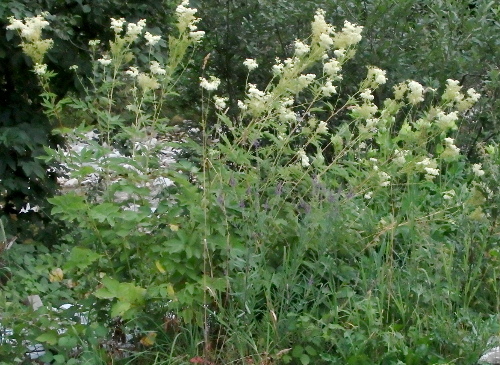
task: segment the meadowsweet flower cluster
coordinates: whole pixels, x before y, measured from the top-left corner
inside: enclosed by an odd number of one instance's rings
[[[151,61],[150,66],[151,73],[155,75],[164,75],[166,74],[166,70],[162,68],[160,64],[156,61]]]
[[[305,149],[299,149],[299,152],[298,150],[297,154],[300,160],[302,166],[305,167],[309,167],[310,165],[310,163],[309,158],[304,150]]]
[[[376,88],[377,86],[385,84],[387,81],[386,75],[386,71],[380,69],[376,67],[369,67],[368,69],[367,80],[370,88]]]
[[[442,96],[442,100],[447,103],[455,105],[458,111],[461,112],[465,111],[471,108],[480,98],[480,94],[476,92],[472,87],[468,89],[465,96],[461,91],[462,87],[457,80],[449,79],[448,78],[446,87],[444,92]]]
[[[177,18],[178,18],[177,27],[181,35],[182,34],[189,30],[189,35],[192,40],[196,42],[200,41],[206,33],[197,29],[197,24],[200,19],[195,16],[197,9],[189,7],[189,0],[184,0],[177,6],[176,10]]]
[[[420,171],[425,173],[425,178],[430,181],[434,179],[435,177],[439,176],[440,171],[437,167],[437,163],[434,159],[426,158],[425,158],[420,161],[416,163],[416,166]]]
[[[364,27],[351,23],[347,19],[344,23],[344,26],[341,32],[335,34],[334,44],[337,49],[345,50],[355,45],[360,42],[362,38],[361,33]]]
[[[258,67],[258,63],[253,59],[247,59],[242,63],[249,69],[247,70],[252,71]]]
[[[329,50],[334,43],[332,36],[335,32],[335,28],[331,25],[325,21],[325,11],[319,8],[314,16],[314,20],[312,23],[312,44],[318,45],[321,49],[325,50]]]
[[[36,66],[34,70],[38,75],[42,75],[46,73],[46,66],[43,62],[43,59],[48,50],[53,46],[53,39],[41,39],[42,34],[42,30],[46,28],[50,23],[44,19],[49,14],[43,13],[32,18],[26,18],[22,21],[10,16],[9,20],[10,24],[5,28],[9,30],[17,30],[22,40],[21,46],[25,54],[31,58]]]
[[[144,37],[146,40],[147,41],[146,44],[150,46],[154,46],[161,40],[161,36],[159,35],[154,35],[149,32],[145,32]]]
[[[213,76],[210,76],[210,81],[204,78],[205,77],[200,77],[200,86],[204,89],[208,91],[213,91],[217,89],[220,84],[220,79],[217,78]]]
[[[457,158],[460,154],[460,150],[455,144],[455,142],[453,138],[447,137],[448,138],[444,138],[445,148],[443,152],[442,152],[440,156],[443,160],[448,161],[452,161],[457,159]]]

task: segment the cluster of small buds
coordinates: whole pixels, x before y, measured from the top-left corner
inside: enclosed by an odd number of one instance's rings
[[[24,22],[13,17],[9,17],[10,24],[5,29],[12,30],[19,30],[22,38],[29,42],[35,42],[41,39],[42,30],[48,26],[49,22],[45,20],[46,13],[29,18],[25,18]]]
[[[208,91],[213,91],[217,89],[220,84],[221,80],[216,77],[212,76],[210,76],[210,81],[204,78],[205,77],[200,77],[200,86],[204,89]]]
[[[46,66],[43,62],[43,59],[48,50],[53,46],[53,39],[41,39],[42,30],[48,26],[49,22],[44,19],[49,13],[43,13],[34,17],[24,19],[24,22],[13,17],[8,18],[10,23],[5,29],[18,31],[23,41],[22,41],[21,45],[25,54],[29,56],[33,61],[35,65],[39,65],[33,71],[38,75],[42,75],[46,73]]]
[[[386,71],[379,68],[373,66],[368,68],[367,81],[370,88],[376,88],[377,86],[385,84],[387,81],[386,75]]]
[[[145,38],[147,42],[145,43],[149,46],[154,46],[161,40],[161,36],[159,35],[154,35],[149,32],[145,32],[144,38]]]
[[[324,134],[328,133],[328,126],[326,122],[322,121],[320,121],[316,129],[316,133],[319,134]]]
[[[138,68],[131,66],[126,72],[125,70],[125,74],[129,76],[134,78],[138,76],[139,75],[139,71]]]
[[[441,194],[443,194],[443,198],[444,200],[448,200],[448,201],[453,199],[454,198],[456,194],[454,190],[448,190],[450,191],[446,191]]]
[[[379,185],[382,187],[386,187],[390,185],[390,182],[391,176],[387,173],[383,171],[379,171],[378,174],[379,181]]]
[[[336,86],[333,85],[332,80],[328,79],[325,83],[321,88],[322,94],[326,97],[328,97],[332,95],[337,93]]]
[[[201,20],[195,16],[197,9],[189,7],[189,0],[184,0],[176,7],[176,12],[178,20],[177,26],[180,33],[182,34],[188,30],[189,30],[189,36],[193,41],[198,42],[202,39],[206,32],[197,30],[196,24]]]
[[[258,63],[253,59],[247,58],[243,63],[243,65],[247,67],[249,71],[252,71],[258,67]]]
[[[143,92],[146,92],[150,90],[154,90],[159,89],[160,85],[156,79],[157,78],[155,78],[144,73],[140,73],[137,77],[137,83],[139,87],[143,89]]]
[[[448,137],[444,139],[445,147],[444,151],[442,152],[440,156],[443,160],[448,161],[456,160],[457,158],[460,154],[460,150],[455,144],[455,142],[453,138]]]
[[[295,43],[295,56],[297,57],[301,57],[310,52],[310,46],[306,44],[299,40],[296,40]]]
[[[334,27],[325,21],[325,11],[319,8],[314,16],[314,20],[312,23],[312,43],[316,45],[316,44],[325,51],[331,48],[334,43],[334,39],[331,38],[335,31]]]
[[[150,68],[151,73],[155,75],[164,75],[166,74],[166,70],[162,68],[158,62],[156,61],[151,61]]]
[[[437,167],[437,164],[435,160],[431,160],[430,158],[425,158],[421,161],[416,163],[417,167],[419,167],[425,174],[425,178],[430,181],[434,179],[435,177],[439,176],[440,171]]]
[[[480,98],[480,94],[476,92],[472,87],[467,90],[467,96],[461,93],[462,86],[459,83],[459,81],[448,78],[446,87],[444,92],[442,96],[442,100],[446,102],[455,104],[456,108],[461,112],[465,111],[471,108]]]
[[[351,23],[346,20],[343,27],[342,31],[335,34],[334,44],[337,49],[347,49],[352,46],[360,42],[362,38],[361,33],[364,27]]]
[[[410,155],[410,151],[408,150],[403,150],[395,149],[394,153],[394,157],[393,161],[396,165],[401,166],[403,166],[406,162],[406,156]]]
[[[408,82],[408,87],[409,91],[407,95],[407,98],[409,103],[414,105],[424,101],[424,90],[423,86],[419,83],[413,80]]]
[[[443,131],[446,132],[452,130],[456,130],[457,128],[456,122],[458,119],[458,113],[455,111],[447,114],[442,111],[438,111],[436,115],[436,123],[439,128]]]
[[[310,165],[310,163],[309,158],[304,150],[305,149],[299,149],[299,151],[297,153],[298,157],[300,158],[301,164],[304,167],[309,167]]]
[[[335,79],[337,79],[341,70],[341,66],[339,61],[333,58],[329,60],[329,61],[324,63],[323,68],[324,73],[330,78]]]
[[[120,34],[123,30],[123,27],[126,22],[127,21],[123,18],[118,19],[112,18],[111,19],[111,28],[116,34]]]
[[[277,76],[282,74],[283,70],[285,66],[278,57],[277,59],[276,57],[276,62],[272,67],[273,74]]]
[[[368,101],[372,101],[374,98],[373,94],[372,96],[372,91],[369,89],[365,89],[364,91],[360,93],[360,96],[363,100]]]
[[[125,36],[125,40],[131,42],[135,41],[142,32],[142,31],[146,25],[146,21],[145,19],[141,19],[136,23],[128,23],[127,26],[127,31]]]
[[[33,70],[35,73],[36,74],[40,76],[44,75],[47,71],[47,64],[42,64],[36,63]]]
[[[222,110],[226,109],[227,105],[226,104],[228,100],[228,98],[226,97],[220,97],[215,95],[213,98],[215,107],[218,110]]]
[[[479,163],[472,165],[472,170],[474,174],[478,177],[480,177],[484,175],[485,173],[483,169],[482,171],[482,165]]]
[[[101,58],[100,58],[97,60],[101,65],[106,66],[110,65],[112,62],[111,58],[108,57],[110,56],[105,55]]]

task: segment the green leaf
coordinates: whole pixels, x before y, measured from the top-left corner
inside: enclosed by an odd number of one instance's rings
[[[101,255],[96,253],[89,249],[85,248],[78,247],[74,247],[71,251],[68,260],[65,264],[63,269],[71,269],[75,267],[80,268],[78,269],[83,269],[89,266],[93,262],[99,259]]]
[[[131,307],[131,303],[129,302],[125,302],[119,301],[113,305],[111,309],[111,316],[114,317],[123,316]]]
[[[58,334],[56,330],[49,330],[37,337],[36,340],[37,341],[51,345],[55,345],[58,341]]]

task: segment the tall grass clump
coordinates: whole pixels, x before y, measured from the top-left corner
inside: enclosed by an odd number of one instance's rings
[[[196,11],[184,0],[177,8],[177,32],[166,41],[145,31],[146,20],[128,24],[124,19],[112,19],[111,28],[116,38],[107,45],[92,41],[93,77],[81,80],[88,97],[58,99],[50,91],[50,79],[57,76],[43,64],[46,49],[31,55],[44,92],[46,113],[57,121],[68,147],[47,151],[49,160],[58,160],[66,169],[63,173],[74,188],[51,200],[54,213],[67,223],[70,232],[50,257],[39,258],[47,276],[38,271],[31,275],[44,284],[21,294],[43,294],[55,308],[61,300],[75,305],[71,311],[54,312],[42,307],[34,329],[22,329],[23,317],[7,316],[15,338],[44,343],[47,359],[67,363],[121,361],[140,364],[228,363],[355,364],[470,364],[477,360],[488,339],[498,331],[499,294],[497,286],[499,257],[497,216],[499,150],[496,144],[477,146],[481,162],[471,163],[455,143],[464,113],[474,114],[473,106],[480,96],[474,89],[465,90],[452,78],[436,90],[409,79],[394,86],[393,96],[377,103],[374,94],[388,81],[386,72],[372,65],[358,71],[366,75],[355,92],[345,96],[340,85],[345,64],[355,55],[363,28],[347,21],[338,29],[326,22],[323,10],[316,11],[309,39],[294,41],[292,57],[275,62],[272,77],[265,85],[251,82],[259,67],[257,59],[245,59],[248,75],[238,110],[228,110],[228,96],[216,94],[221,80],[205,72],[209,55],[199,67],[203,107],[196,136],[178,135],[165,116],[191,55],[204,33],[197,29]],[[37,46],[25,30],[34,20],[12,20],[10,28],[19,29],[25,51]],[[2,294],[14,314],[20,310],[14,303],[22,291],[13,279],[7,283],[14,294]],[[87,326],[69,321],[77,310],[86,313]],[[76,129],[63,128],[67,117],[82,121]],[[66,318],[67,331],[55,331],[58,317]],[[12,351],[24,352],[20,339]],[[16,263],[16,248],[8,252]]]

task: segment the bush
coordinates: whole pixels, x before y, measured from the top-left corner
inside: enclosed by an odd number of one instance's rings
[[[251,82],[259,61],[249,58],[242,61],[248,72],[242,96],[229,111],[229,96],[214,94],[222,82],[202,63],[199,77],[203,106],[198,141],[186,135],[175,136],[176,127],[168,126],[166,102],[176,93],[192,52],[204,33],[197,30],[195,12],[184,0],[176,9],[176,30],[165,43],[151,33],[142,37],[144,23],[112,19],[111,26],[115,37],[103,51],[97,42],[91,42],[92,77],[82,82],[88,92],[85,97],[54,98],[50,84],[58,76],[47,69],[42,58],[35,59],[35,72],[40,76],[47,116],[57,119],[63,112],[94,123],[56,130],[70,142],[71,149],[49,150],[47,159],[63,164],[78,188],[50,200],[53,214],[69,224],[66,244],[54,248],[50,255],[39,252],[40,269],[33,272],[33,262],[19,263],[20,247],[9,250],[9,262],[25,268],[32,293],[43,294],[47,305],[58,308],[61,299],[76,306],[61,316],[42,307],[37,331],[29,331],[28,340],[45,344],[45,360],[58,362],[109,361],[118,338],[129,337],[128,360],[134,363],[268,363],[274,361],[286,363],[371,364],[470,363],[478,358],[488,338],[495,330],[500,297],[496,288],[498,257],[496,233],[499,146],[483,144],[473,162],[456,145],[458,125],[479,99],[479,94],[452,79],[434,90],[412,80],[396,83],[389,98],[379,98],[388,79],[385,71],[370,65],[355,88],[341,88],[363,28],[347,21],[337,32],[326,22],[323,10],[316,11],[309,41],[294,41],[287,59],[274,61],[267,84]],[[5,322],[17,339],[27,335],[17,302],[25,294],[12,279],[3,300],[10,303]],[[3,347],[5,356],[23,356],[23,345],[18,339],[17,346]],[[87,313],[89,326],[77,325],[72,317],[76,310]],[[23,31],[27,24],[13,19],[11,28]],[[20,33],[26,46],[35,42]],[[69,328],[64,332],[54,331],[57,326]],[[134,60],[148,60],[138,66]]]

